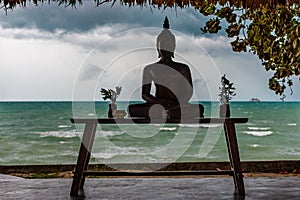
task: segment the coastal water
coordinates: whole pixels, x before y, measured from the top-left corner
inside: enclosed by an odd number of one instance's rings
[[[94,118],[95,117],[107,117],[107,102],[78,102],[74,104],[70,102],[0,102],[0,165],[49,164],[71,164],[76,162],[83,129],[82,125],[74,125],[69,121],[73,116]],[[220,124],[171,124],[165,125],[154,124],[150,125],[107,125],[98,127],[91,159],[91,163],[111,163],[152,162],[165,162],[228,161],[226,145],[224,138],[224,133]],[[300,102],[231,102],[232,117],[249,117],[249,122],[245,124],[236,125],[241,161],[275,160],[300,160]],[[218,103],[203,102],[206,117],[218,117]],[[126,109],[128,102],[119,102],[117,106],[121,109]]]

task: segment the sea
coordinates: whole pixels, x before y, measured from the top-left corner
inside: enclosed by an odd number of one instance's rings
[[[70,119],[74,117],[93,118],[107,117],[108,102],[0,102],[0,165],[29,165],[76,164],[84,126],[72,124]],[[98,125],[90,163],[144,163],[183,162],[209,162],[228,161],[228,154],[222,124],[162,124]],[[236,129],[241,161],[300,160],[300,102],[230,102],[231,117],[239,117],[250,118],[247,124],[236,124]],[[201,102],[205,108],[204,117],[218,117],[219,102]],[[118,102],[118,109],[126,109],[129,104],[138,102]]]

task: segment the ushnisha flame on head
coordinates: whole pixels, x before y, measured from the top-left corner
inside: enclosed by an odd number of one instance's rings
[[[157,41],[156,45],[158,50],[163,50],[172,53],[172,57],[174,57],[174,53],[176,45],[176,41],[175,37],[169,29],[169,22],[167,17],[166,17],[163,25],[163,29],[159,35],[157,37]]]

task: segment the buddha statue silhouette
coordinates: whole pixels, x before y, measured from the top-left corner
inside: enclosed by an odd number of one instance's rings
[[[142,86],[142,98],[147,102],[140,104],[133,104],[128,106],[128,112],[131,117],[142,117],[151,118],[153,117],[158,118],[162,117],[175,118],[186,118],[203,117],[204,109],[203,105],[199,104],[190,104],[189,101],[193,94],[193,84],[190,70],[188,65],[173,61],[176,44],[176,40],[175,37],[169,29],[169,22],[166,16],[163,26],[163,29],[157,37],[156,46],[157,48],[159,61],[148,65],[143,69]],[[155,90],[154,94],[151,93],[151,88],[154,83]]]

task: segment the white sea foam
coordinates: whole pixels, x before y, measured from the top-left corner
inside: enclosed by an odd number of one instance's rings
[[[152,124],[152,126],[160,127],[162,125],[160,124]]]
[[[58,128],[67,128],[72,127],[72,125],[59,125]]]
[[[95,116],[97,114],[93,113],[89,113],[88,116]]]
[[[99,131],[101,132],[97,132],[96,135],[111,136],[121,135],[124,134],[124,131]]]
[[[297,123],[289,123],[286,125],[291,126],[297,126]]]
[[[200,127],[207,128],[215,128],[220,127],[223,125],[221,124],[200,124]]]
[[[196,128],[200,127],[200,124],[178,124],[179,127],[188,128]]]
[[[119,154],[106,152],[102,153],[101,152],[99,153],[92,153],[92,157],[96,159],[110,159],[118,155]]]
[[[249,146],[254,148],[258,147],[262,145],[254,144],[253,144]]]
[[[274,121],[270,120],[257,120],[258,123],[263,124],[274,124]]]
[[[180,127],[187,128],[200,128],[198,127],[207,128],[216,128],[222,126],[222,124],[179,124]]]
[[[244,131],[245,134],[246,132],[246,134],[260,137],[265,136],[272,135],[273,133],[273,131]]]
[[[158,129],[161,131],[173,131],[177,130],[177,127],[162,127]]]
[[[79,135],[79,133],[75,131],[51,131],[47,132],[41,132],[39,133],[41,137],[51,137],[66,138],[78,137]]]
[[[266,131],[271,129],[271,127],[246,127],[250,130],[266,130]]]
[[[276,151],[281,154],[285,155],[300,156],[300,148],[295,148],[287,147],[285,148],[280,148],[277,150]]]
[[[130,155],[138,155],[143,154],[142,151],[144,150],[134,147],[125,147],[121,148],[110,148],[106,150],[103,152],[98,152],[92,153],[92,157],[96,159],[111,159],[117,156]]]
[[[72,142],[63,141],[59,141],[59,144],[72,144]]]

